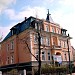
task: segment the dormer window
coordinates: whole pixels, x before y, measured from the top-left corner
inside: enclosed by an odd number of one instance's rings
[[[61,29],[61,34],[66,35],[66,31],[68,30],[64,29]]]
[[[35,23],[35,29],[39,28],[37,27],[37,23]]]
[[[11,31],[11,35],[14,35],[16,32],[16,28],[14,27],[10,29]]]
[[[14,30],[11,30],[11,35],[15,34],[14,33]]]

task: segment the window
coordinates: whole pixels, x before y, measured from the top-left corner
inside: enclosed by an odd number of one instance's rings
[[[50,60],[50,51],[48,51],[48,60]]]
[[[60,41],[60,47],[61,45],[61,39]]]
[[[7,62],[9,65],[9,57],[7,57]]]
[[[35,23],[35,29],[40,30],[41,30],[41,26],[37,23]]]
[[[11,41],[11,48],[13,51],[14,47],[14,43],[15,42]]]
[[[41,30],[41,26],[39,25],[38,24],[39,30]]]
[[[58,36],[52,36],[52,45],[58,46],[57,45],[57,40],[58,42],[57,37]]]
[[[65,47],[65,40],[64,42],[64,49]]]
[[[59,46],[61,46],[61,40],[59,40]]]
[[[42,35],[41,40],[41,44],[44,44],[44,37]]]
[[[0,45],[0,51],[1,49],[1,43]]]
[[[58,30],[57,28],[57,33],[60,34],[59,28]]]
[[[55,45],[55,41],[53,39],[53,45]]]
[[[14,63],[14,58],[15,57],[11,56],[11,64]]]
[[[37,23],[35,23],[35,29],[37,29]]]
[[[14,33],[14,30],[11,30],[11,35],[15,34]]]
[[[50,40],[47,36],[46,38],[46,45],[49,46],[50,44]]]
[[[46,52],[42,51],[42,60],[45,60],[45,53]]]
[[[7,51],[9,51],[9,44],[7,44]]]
[[[46,25],[46,31],[49,32],[49,27],[50,26]]]
[[[36,33],[34,36],[34,43],[37,43],[38,41],[38,35]]]
[[[37,51],[36,50],[36,55],[35,55],[37,59],[39,58],[38,54],[40,53]]]
[[[65,51],[65,54],[64,52],[65,60],[67,60],[67,56]]]
[[[52,28],[52,32],[55,33],[55,30],[53,26]]]
[[[64,40],[64,48],[66,48],[67,44],[66,40],[65,42]]]

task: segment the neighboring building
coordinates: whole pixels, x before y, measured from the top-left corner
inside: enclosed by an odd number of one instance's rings
[[[68,40],[70,55],[70,58],[72,62],[73,60],[73,59],[70,41],[71,37],[67,36],[66,33],[67,30],[60,27],[60,25],[54,22],[51,17],[49,13],[49,10],[47,16],[46,20],[39,19],[32,17],[27,18],[27,20],[25,17],[25,20],[23,22],[19,23],[11,28],[9,33],[8,34],[2,42],[1,45],[1,49],[0,53],[1,57],[1,63],[0,61],[1,66],[0,69],[3,73],[7,71],[8,70],[13,69],[17,69],[21,70],[25,69],[27,73],[32,72],[30,71],[34,72],[34,67],[35,69],[38,65],[38,63],[36,59],[37,58],[38,60],[38,36],[37,32],[39,31],[40,32],[41,40],[41,58],[42,64],[46,63],[51,64],[54,59],[54,62],[58,62],[64,64],[62,65],[68,64],[69,59],[68,55],[68,51],[67,40]]]
[[[71,46],[73,53],[73,57],[74,67],[75,65],[75,50],[73,46]]]

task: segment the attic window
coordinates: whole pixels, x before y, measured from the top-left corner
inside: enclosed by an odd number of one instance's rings
[[[35,23],[35,29],[37,29],[37,23]]]
[[[11,29],[11,35],[15,34],[14,33],[13,29],[12,31]]]

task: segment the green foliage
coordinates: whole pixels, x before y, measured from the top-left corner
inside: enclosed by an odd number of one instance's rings
[[[59,67],[46,64],[41,67],[41,72],[42,74],[51,73],[55,73],[62,72],[66,72],[67,70],[67,68],[63,66],[59,66]]]

